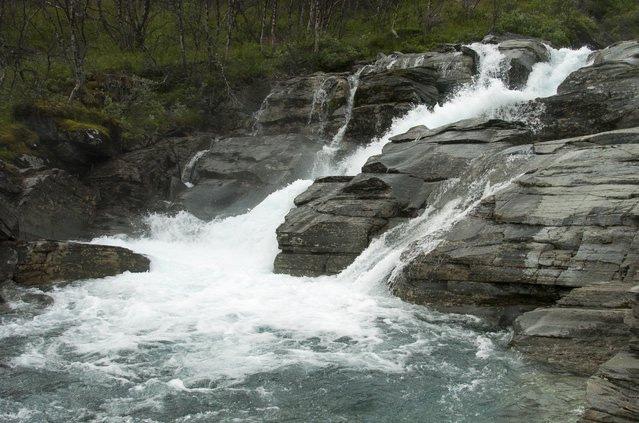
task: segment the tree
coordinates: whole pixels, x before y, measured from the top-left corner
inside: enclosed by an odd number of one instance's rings
[[[62,51],[71,67],[75,82],[72,90],[68,98],[68,102],[74,100],[83,86],[86,79],[85,62],[88,49],[88,40],[86,32],[86,25],[88,18],[89,0],[52,0],[47,2],[53,10],[53,22],[56,28],[56,36]]]
[[[145,47],[148,25],[152,18],[152,4],[151,0],[116,0],[106,3],[102,0],[96,0],[97,11],[101,23],[104,30],[109,37],[124,50],[144,49]]]

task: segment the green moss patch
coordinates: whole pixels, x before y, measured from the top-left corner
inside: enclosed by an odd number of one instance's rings
[[[32,154],[31,146],[37,142],[38,138],[37,134],[20,124],[11,124],[0,126],[0,158],[8,161],[12,161],[24,154]]]

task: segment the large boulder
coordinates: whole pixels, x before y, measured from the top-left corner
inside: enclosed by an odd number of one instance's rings
[[[134,272],[144,272],[149,270],[149,259],[141,255],[120,247],[66,242],[44,241],[34,242],[4,242],[0,247],[9,260],[2,261],[4,267],[0,269],[7,280],[10,276],[17,284],[30,287],[47,287],[54,283],[61,282],[68,282],[81,279],[98,278],[116,275],[127,271]]]
[[[33,153],[46,160],[50,166],[62,168],[75,174],[83,174],[95,164],[114,157],[122,151],[119,125],[115,121],[95,112],[61,103],[39,101],[32,103],[20,105],[13,111],[16,119],[37,134],[37,140],[30,146]]]
[[[244,211],[260,202],[270,193],[298,179],[309,177],[313,167],[315,155],[324,146],[320,140],[297,134],[238,137],[215,140],[209,148],[197,156],[188,169],[188,183],[190,188],[182,190],[176,197],[176,201],[179,206],[202,218],[211,218],[220,214],[233,214]]]
[[[508,80],[508,84],[511,89],[519,89],[525,85],[532,70],[534,65],[540,62],[546,62],[550,60],[550,54],[547,48],[541,41],[534,39],[513,39],[500,42],[498,46],[499,51],[505,56],[509,67],[507,72]]]
[[[525,85],[530,74],[535,64],[542,62],[548,62],[550,59],[550,53],[543,41],[535,38],[526,37],[521,35],[508,33],[501,35],[490,34],[481,41],[486,44],[495,44],[505,58],[506,72],[506,78],[508,85],[511,89],[520,89]]]
[[[619,61],[634,65],[639,65],[639,41],[635,40],[628,41],[619,42],[593,53],[590,59],[592,60],[594,65],[597,65],[609,62]]]
[[[285,221],[277,230],[278,243],[282,251],[275,260],[275,271],[299,275],[315,275],[337,273],[347,266],[367,247],[374,237],[400,222],[417,215],[436,198],[439,188],[449,179],[458,177],[473,161],[482,156],[495,156],[495,153],[529,140],[530,133],[524,126],[497,120],[475,119],[432,130],[416,128],[385,146],[381,155],[370,158],[359,175],[352,177],[331,177],[318,180],[295,200],[296,208],[287,215]]]

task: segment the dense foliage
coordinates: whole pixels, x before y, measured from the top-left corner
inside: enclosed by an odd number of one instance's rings
[[[16,0],[0,2],[0,130],[0,154],[10,155],[12,150],[23,151],[30,135],[19,124],[15,111],[27,104],[38,104],[41,111],[64,102],[75,105],[67,110],[92,110],[115,120],[122,126],[125,139],[133,141],[219,125],[220,111],[243,107],[252,100],[249,91],[259,92],[259,83],[286,75],[323,70],[346,70],[356,61],[370,59],[380,52],[403,51],[423,51],[443,42],[462,42],[479,39],[489,32],[513,32],[543,38],[558,45],[590,44],[596,46],[639,36],[639,3],[635,0]]]

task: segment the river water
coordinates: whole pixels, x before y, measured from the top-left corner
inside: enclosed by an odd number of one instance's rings
[[[151,257],[151,272],[76,282],[53,290],[54,304],[36,312],[21,302],[12,303],[13,311],[0,319],[0,422],[200,422],[225,421],[510,422],[577,421],[583,402],[584,379],[568,375],[560,375],[524,361],[517,353],[506,348],[510,332],[493,330],[476,317],[437,313],[424,307],[407,304],[388,294],[387,280],[401,263],[400,254],[409,243],[419,239],[423,249],[433,248],[447,228],[466,213],[483,196],[502,188],[516,175],[516,163],[500,183],[491,185],[485,177],[469,182],[455,181],[461,195],[373,242],[353,265],[337,276],[304,278],[273,274],[273,260],[278,251],[275,230],[293,206],[293,199],[311,184],[311,180],[299,180],[274,193],[246,214],[205,222],[183,212],[175,216],[152,215],[147,218],[148,230],[143,236],[99,238],[92,242],[123,246]],[[534,125],[534,112],[520,107],[525,100],[552,95],[568,74],[586,64],[589,50],[552,49],[551,61],[537,65],[522,91],[509,90],[502,81],[504,59],[494,46],[473,44],[481,59],[479,77],[432,110],[420,105],[395,122],[388,133],[340,160],[331,155],[340,138],[319,155],[321,174],[353,174],[393,136],[419,124],[433,127],[480,115],[523,119]],[[351,77],[352,90],[358,83]]]

